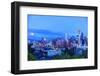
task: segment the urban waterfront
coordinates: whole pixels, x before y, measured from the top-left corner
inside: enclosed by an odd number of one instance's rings
[[[30,16],[29,14],[29,18],[28,35],[28,59],[29,61],[40,60],[49,60],[66,59],[77,59],[88,58],[88,45],[87,28],[87,18],[81,17],[83,18],[79,17],[56,17],[55,19],[55,16],[49,17],[51,16],[36,16],[32,15]],[[73,25],[73,29],[72,30],[72,26],[68,26],[68,24],[71,25],[71,24]],[[40,18],[40,17],[45,17],[41,19]],[[70,23],[71,21],[75,23]],[[69,19],[71,20],[69,22],[68,18]],[[64,20],[68,20],[65,22]],[[60,20],[63,20],[63,24],[62,21]],[[58,28],[53,28],[56,27]],[[76,23],[75,21],[76,19]],[[59,21],[60,21],[61,21],[60,23]],[[35,21],[37,22],[34,22]],[[57,27],[58,26],[60,27]]]

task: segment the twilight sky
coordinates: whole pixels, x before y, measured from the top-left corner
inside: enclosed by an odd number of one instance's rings
[[[77,16],[56,16],[42,15],[29,15],[27,16],[28,18],[28,30],[33,30],[31,29],[35,30],[33,29],[42,30],[46,30],[54,32],[66,33],[70,35],[72,35],[76,34],[78,30],[80,30],[85,34],[83,35],[87,35],[88,31],[88,17],[83,17],[79,16],[81,17]]]

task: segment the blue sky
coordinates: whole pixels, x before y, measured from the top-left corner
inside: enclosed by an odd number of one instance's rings
[[[54,32],[66,33],[70,35],[76,34],[78,30],[80,30],[85,34],[83,35],[87,35],[88,31],[88,17],[84,17],[74,16],[56,16],[42,15],[28,15],[28,30],[33,30],[31,29],[35,30],[33,29],[42,30],[46,30]]]

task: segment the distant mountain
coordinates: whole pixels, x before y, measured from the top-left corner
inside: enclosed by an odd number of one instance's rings
[[[64,33],[59,32],[55,32],[47,30],[39,29],[29,29],[28,32],[28,39],[34,40],[38,40],[44,37],[48,39],[53,39],[59,37],[64,37],[65,36]],[[35,35],[33,36],[29,35],[29,33],[35,33]]]
[[[64,33],[59,32],[55,32],[47,30],[39,29],[29,29],[28,32],[30,33],[31,32],[35,33],[44,34],[55,35],[59,35],[64,36]]]

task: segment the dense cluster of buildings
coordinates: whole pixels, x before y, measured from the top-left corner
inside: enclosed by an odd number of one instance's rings
[[[60,38],[62,37],[58,38],[60,37],[50,40],[49,40],[44,37],[39,40],[37,40],[29,41],[28,46],[29,44],[31,48],[36,49],[34,51],[40,50],[44,52],[44,51],[48,53],[49,50],[61,51],[59,52],[64,51],[65,51],[65,52],[69,50],[71,52],[69,53],[73,55],[76,54],[81,51],[84,51],[85,49],[85,53],[86,52],[88,48],[87,49],[88,44],[88,40],[86,36],[84,36],[84,34],[82,32],[78,31],[78,34],[74,36],[70,36],[69,39],[65,33],[65,38]]]

